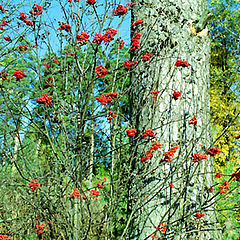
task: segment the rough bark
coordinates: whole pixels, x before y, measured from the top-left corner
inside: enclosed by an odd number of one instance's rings
[[[146,129],[153,129],[157,136],[151,142],[142,144],[141,136],[135,143],[135,159],[131,162],[132,173],[129,207],[129,216],[132,220],[128,239],[151,239],[152,234],[161,237],[160,239],[221,239],[220,230],[214,231],[219,228],[216,217],[214,200],[207,202],[214,194],[207,191],[213,185],[213,164],[212,159],[203,160],[199,163],[193,163],[192,153],[199,153],[204,154],[211,144],[210,139],[209,72],[210,44],[206,24],[208,14],[206,10],[207,0],[152,0],[144,1],[136,0],[132,13],[132,22],[143,18],[144,23],[132,31],[132,36],[136,31],[141,33],[141,48],[132,55],[133,60],[142,61],[136,57],[148,53],[153,53],[152,61],[145,63],[141,62],[133,72],[131,78],[132,87],[130,94],[132,126],[137,127],[139,135]],[[151,144],[158,141],[162,144],[162,150],[154,153],[154,157],[146,163],[141,162],[140,157],[150,148]],[[177,144],[180,148],[170,163],[160,162],[164,153]],[[187,60],[189,67],[175,67],[174,65],[177,59]],[[167,228],[165,235],[160,232],[156,233],[156,227],[163,223]],[[175,89],[183,94],[177,101],[172,98],[172,94]],[[207,215],[200,220],[194,217],[195,212],[201,212]],[[197,116],[198,124],[194,126],[188,123],[193,116]],[[150,93],[155,90],[160,90],[157,99],[153,99]],[[174,185],[174,189],[169,187],[170,182]],[[148,198],[143,199],[147,193]]]

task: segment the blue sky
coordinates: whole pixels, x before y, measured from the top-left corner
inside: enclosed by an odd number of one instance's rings
[[[53,0],[47,8],[42,15],[37,17],[37,26],[40,21],[45,23],[41,25],[40,33],[49,32],[49,40],[45,39],[51,44],[51,49],[56,52],[60,49],[60,42],[57,36],[58,31],[56,30],[59,26],[59,23],[66,23],[70,19],[69,23],[72,27],[72,32],[75,36],[75,24],[72,17],[67,20],[64,13],[61,9],[61,7],[58,0]],[[91,35],[96,32],[99,33],[99,26],[96,22],[96,16],[87,16],[85,15],[82,19],[83,25],[80,31],[85,31]],[[112,12],[114,8],[118,5],[118,3],[127,4],[125,1],[118,1],[115,5],[111,6],[108,10],[106,22],[101,33],[109,26],[116,30],[121,18],[117,17],[112,17]],[[124,40],[126,44],[129,44],[130,18],[130,11],[129,11],[121,25],[119,33],[120,38]],[[27,16],[31,19],[29,15],[29,10],[31,9],[29,1],[24,1],[24,2],[17,0],[15,4],[17,5],[21,3],[21,7],[18,7],[16,13],[19,14],[19,12],[25,12]],[[76,14],[78,7],[78,3],[72,3],[73,7],[69,7],[69,4],[67,0],[64,0],[60,2],[64,6],[67,16],[71,16],[72,10]],[[104,2],[102,0],[96,2],[96,10],[99,15],[103,14],[105,12],[105,8],[99,3]],[[48,43],[46,44],[41,44],[41,50],[39,49],[40,56],[43,56],[45,52],[49,49]],[[93,11],[93,6],[86,6],[84,0],[84,11]],[[32,5],[35,3],[44,6],[46,1],[33,1]],[[27,35],[28,39],[32,42],[35,36],[32,35]],[[64,45],[68,44],[65,40]],[[82,12],[80,10],[79,14],[80,16]],[[115,40],[116,38],[119,36],[115,36]],[[107,1],[110,3],[111,1]],[[19,22],[21,21],[17,20]]]

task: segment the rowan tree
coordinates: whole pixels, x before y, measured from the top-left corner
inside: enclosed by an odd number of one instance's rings
[[[218,222],[216,203],[229,193],[236,193],[239,177],[239,168],[215,183],[214,176],[213,158],[218,158],[223,152],[211,139],[210,130],[209,79],[210,43],[207,27],[211,14],[207,10],[206,1],[191,1],[184,3],[180,1],[136,2],[123,2],[90,0],[82,1],[75,0],[61,1],[38,1],[32,5],[26,2],[12,4],[6,1],[0,5],[1,37],[1,118],[5,120],[1,125],[1,181],[3,188],[0,203],[1,218],[0,232],[7,235],[0,235],[4,239],[133,239],[221,239],[223,226]],[[218,173],[215,177],[219,178],[222,174]]]

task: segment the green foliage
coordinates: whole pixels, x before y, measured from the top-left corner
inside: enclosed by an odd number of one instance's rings
[[[239,185],[237,181],[233,180],[234,181],[231,181],[230,189],[227,193],[220,196],[219,197],[218,206],[217,204],[219,220],[224,227],[223,232],[223,239],[226,240],[234,240],[238,238],[239,236],[240,231],[239,230],[240,225],[239,220],[239,210],[240,202],[239,191],[233,191],[237,189],[238,189]],[[226,180],[228,180],[230,175],[235,171],[235,166],[234,162],[230,161],[228,162],[227,162],[223,170],[223,174],[225,176],[221,178],[216,182],[220,184]]]
[[[212,7],[214,15],[211,25],[211,57],[210,80],[211,86],[210,90],[211,96],[211,107],[212,135],[214,143],[218,147],[223,151],[215,159],[215,163],[216,172],[223,172],[226,181],[240,164],[240,143],[234,137],[239,135],[240,124],[239,120],[240,100],[239,94],[240,80],[238,70],[240,65],[239,58],[239,42],[238,37],[240,33],[240,5],[235,0],[227,1],[217,0],[212,2]],[[238,191],[233,194],[229,193],[219,199],[218,205],[220,221],[225,228],[223,239],[236,239],[239,235],[239,202],[240,200]],[[237,184],[235,181],[231,183],[231,189],[237,188]],[[223,181],[221,178],[218,183]]]
[[[240,125],[239,120],[240,100],[238,92],[240,81],[239,75],[237,70],[240,64],[237,52],[238,50],[238,41],[237,37],[240,33],[240,27],[239,23],[240,17],[239,5],[234,1],[213,1],[212,5],[214,17],[211,23],[211,35],[212,39],[211,48],[211,66],[210,70],[211,78],[211,114],[212,124],[215,134],[214,142],[220,147],[223,153],[217,160],[219,167],[224,166],[227,161],[233,161],[237,164],[240,163],[239,156],[239,144],[233,137],[239,135],[239,129]]]

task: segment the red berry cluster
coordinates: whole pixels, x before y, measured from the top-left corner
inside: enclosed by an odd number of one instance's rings
[[[147,160],[152,158],[153,156],[153,152],[151,152],[157,150],[161,148],[161,144],[158,142],[157,142],[153,144],[149,151],[146,151],[146,156],[141,158],[142,163],[143,162],[147,162]]]
[[[173,147],[167,152],[163,154],[164,158],[159,162],[171,162],[171,158],[172,158],[179,147],[177,144],[175,147]]]
[[[114,29],[109,27],[105,34],[101,35],[102,34],[95,33],[95,35],[92,42],[96,44],[100,44],[103,40],[106,44],[106,42],[109,42],[113,40],[115,35],[117,34],[117,30]]]
[[[119,94],[116,92],[111,92],[113,93],[108,93],[104,95],[104,94],[101,96],[94,98],[98,101],[96,102],[101,102],[102,105],[106,105],[112,103],[112,101],[115,97],[116,99]]]
[[[47,93],[44,93],[41,98],[40,96],[36,101],[37,103],[42,104],[48,105],[52,105],[51,98],[51,96],[48,96]]]
[[[150,149],[150,151],[153,151],[157,150],[161,148],[161,144],[159,142],[155,142]]]
[[[152,53],[150,54],[146,54],[141,57],[143,62],[149,61],[153,54]]]
[[[215,178],[221,178],[223,175],[220,173],[219,173],[215,175]]]
[[[152,92],[149,94],[153,94],[153,98],[156,99],[158,97],[156,95],[161,92],[158,90],[156,90]]]
[[[46,83],[45,88],[52,87],[52,84],[49,82],[53,82],[53,78],[52,77],[48,77],[48,81],[50,81],[45,83],[45,85]]]
[[[76,188],[75,188],[72,194],[69,194],[70,197],[75,199],[76,198],[81,199],[81,195],[79,190]],[[88,198],[86,196],[82,196],[82,199],[86,200]]]
[[[124,68],[127,70],[132,69],[130,68],[138,63],[138,61],[131,62],[130,60],[125,60],[127,61],[123,62]]]
[[[119,4],[116,10],[113,10],[114,13],[113,16],[119,16],[119,17],[126,14],[128,10],[128,8],[120,4]]]
[[[19,45],[18,47],[20,51],[28,51],[28,49],[29,45]]]
[[[133,2],[127,4],[130,8],[136,5],[134,4],[136,3],[131,3]]]
[[[240,170],[237,171],[232,174],[232,178],[233,176],[236,180],[236,181],[240,182]]]
[[[103,188],[103,185],[99,183],[97,183],[97,188],[100,188],[98,189]]]
[[[172,98],[175,100],[176,100],[183,94],[179,91],[176,91],[174,90]]]
[[[41,15],[43,11],[41,6],[37,4],[33,4],[35,5],[31,8],[34,10],[30,10],[29,13],[33,15]]]
[[[117,34],[117,30],[114,29],[109,27],[107,31],[106,32],[102,37],[105,43],[108,42],[112,41],[113,40],[115,35]]]
[[[234,137],[235,139],[239,139],[240,138],[240,134]]]
[[[14,77],[15,75],[16,80],[19,80],[23,78],[23,77],[27,77],[27,75],[21,70],[16,69],[18,70],[14,71],[13,72]]]
[[[43,63],[43,65],[45,69],[49,69],[50,68],[50,64]]]
[[[12,240],[9,236],[0,234],[0,240]],[[0,6],[1,6],[1,5],[0,4]]]
[[[76,54],[71,52],[66,51],[65,54],[67,55],[74,56]]]
[[[86,3],[90,5],[94,5],[96,2],[96,0],[87,0]]]
[[[103,78],[104,77],[111,72],[105,68],[105,67],[101,65],[97,67],[96,66],[96,71],[95,71],[97,75],[95,76],[98,77]]]
[[[132,42],[131,47],[129,50],[131,53],[131,51],[135,51],[136,49],[140,47],[140,40],[141,34],[137,32],[135,34],[131,39]]]
[[[66,32],[70,32],[71,26],[68,24],[62,24],[59,26],[61,27],[56,30],[65,30]]]
[[[0,10],[3,14],[5,11],[2,5],[0,5]]]
[[[194,157],[193,161],[194,163],[199,161],[203,159],[207,159],[207,155],[202,155],[198,153],[196,153],[192,156]]]
[[[81,34],[77,34],[77,38],[78,44],[79,42],[81,46],[87,43],[89,40],[90,35],[89,35],[85,32],[81,32]]]
[[[118,49],[122,49],[125,43],[123,39],[122,41],[121,39],[119,47],[118,48]]]
[[[27,24],[29,26],[33,26],[33,22],[29,20],[26,20],[27,16],[26,17],[25,13],[21,12],[19,13],[20,17],[20,21],[21,20]]]
[[[9,36],[8,37],[4,37],[3,36],[4,40],[11,42],[12,42],[12,40]]]
[[[188,67],[189,65],[187,61],[184,61],[180,59],[176,61],[175,66],[180,67],[180,66],[183,67]]]
[[[143,162],[147,162],[147,160],[152,158],[153,157],[153,153],[150,151],[146,151],[146,156],[141,158],[142,163]]]
[[[74,0],[75,3],[81,1],[79,0]],[[72,1],[73,0],[69,0],[67,1],[71,3]]]
[[[167,228],[167,226],[166,228],[163,224],[159,224],[161,225],[157,227],[156,230],[160,230],[160,232],[165,233]]]
[[[206,153],[208,155],[213,156],[220,153],[221,152],[223,152],[218,148],[212,147],[214,148],[210,148]]]
[[[137,20],[134,24],[133,22],[132,26],[136,26],[143,23],[144,21],[141,19]]]
[[[104,177],[103,180],[102,185],[101,183],[97,183],[97,186],[93,189],[92,189],[85,191],[91,193],[92,197],[92,199],[97,199],[97,198],[100,194],[98,190],[97,189],[103,188],[103,182],[106,181],[106,177]],[[85,200],[88,198],[84,195],[81,197],[80,189],[79,191],[78,188],[74,188],[73,193],[68,195],[70,196],[70,197],[75,199],[76,198]]]
[[[93,39],[92,43],[99,44],[103,41],[102,36],[101,34],[95,33],[95,35]]]
[[[150,129],[146,129],[144,134],[142,134],[142,137],[155,137],[155,132],[154,134],[153,130]]]
[[[0,74],[0,78],[3,80],[7,80],[7,73],[5,71],[1,71]]]
[[[39,185],[36,179],[31,181],[28,183],[29,186],[32,190],[33,191],[37,190],[39,187]]]
[[[137,131],[137,129],[127,129],[126,131],[128,136],[133,137],[136,135]]]
[[[2,27],[7,26],[8,26],[8,23],[3,19],[1,24],[0,25],[0,30],[4,31],[5,29]]]
[[[223,182],[223,185],[222,186],[218,186],[219,190],[220,188],[219,193],[223,194],[221,193],[225,193],[228,191],[225,189],[229,189],[230,183],[227,181]]]
[[[197,218],[201,218],[205,216],[205,214],[197,212],[194,216]]]
[[[197,125],[197,119],[195,115],[193,118],[189,120],[189,124]]]
[[[164,234],[166,233],[167,227],[166,227],[162,224],[160,224],[157,228],[156,226],[156,231],[159,231]],[[153,234],[151,237],[153,239],[157,239],[158,237],[157,236]]]
[[[113,115],[113,111],[108,111],[109,117],[108,115],[107,120],[112,120],[112,118],[114,118],[118,115],[114,114]]]
[[[3,19],[1,24],[0,25],[1,26],[8,26],[8,23]]]
[[[211,193],[213,192],[213,187],[212,187],[208,189],[208,192]]]
[[[43,223],[40,224],[39,222],[40,225],[37,225],[36,223],[36,229],[35,230],[38,234],[38,235],[42,234],[44,229],[47,229],[46,225]]]
[[[81,196],[80,191],[76,188],[74,188],[74,190],[72,194],[69,194],[70,197],[75,198],[79,198],[80,200]]]
[[[98,199],[99,194],[100,195],[99,191],[95,189],[90,189],[92,190],[88,190],[90,191],[92,196],[93,196],[92,199]]]

